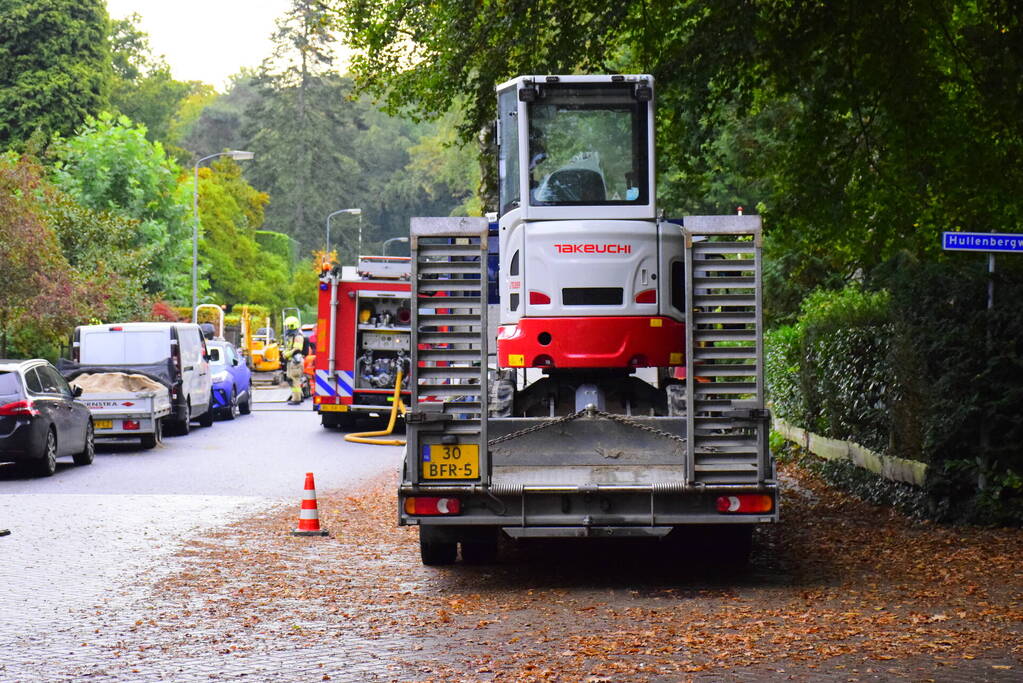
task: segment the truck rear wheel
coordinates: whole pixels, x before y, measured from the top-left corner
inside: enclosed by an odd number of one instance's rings
[[[461,542],[461,550],[463,562],[467,564],[476,565],[493,564],[497,558],[497,541],[496,536],[492,539],[477,539]]]
[[[437,529],[427,526],[419,526],[421,560],[424,565],[431,566],[453,565],[457,557],[457,543],[453,541],[441,540]]]
[[[714,525],[705,529],[704,543],[708,552],[707,557],[716,557],[721,564],[721,569],[728,571],[743,571],[749,563],[752,550],[753,538],[753,524],[729,524],[727,525]]]

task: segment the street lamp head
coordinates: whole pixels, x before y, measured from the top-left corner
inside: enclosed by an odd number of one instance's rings
[[[388,245],[395,242],[402,242],[407,243],[410,239],[407,237],[393,237],[395,238],[390,238],[384,241],[382,247],[382,255],[385,256],[387,255]]]
[[[250,151],[238,150],[234,150],[227,152],[228,156],[237,161],[244,160],[250,160],[254,158],[254,153]]]
[[[354,215],[361,215],[361,208],[352,208],[354,209],[349,209],[343,210],[343,213],[346,213]]]

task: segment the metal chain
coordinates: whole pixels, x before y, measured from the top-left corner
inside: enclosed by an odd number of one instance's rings
[[[574,413],[567,415],[514,432],[505,435],[488,441],[488,446],[492,446],[502,442],[523,436],[527,434],[543,430],[556,425],[566,423],[575,420],[587,413],[586,408]]]
[[[550,420],[488,441],[488,446],[493,446],[502,442],[523,436],[527,434],[540,431],[554,426],[572,421],[584,416],[598,416],[660,436],[675,441],[686,443],[686,439],[682,437],[641,423],[626,416],[613,414],[597,410],[591,406],[587,407],[574,413]]]
[[[683,443],[687,443],[686,439],[678,435],[640,423],[627,416],[613,414],[598,410],[593,413],[598,416],[660,436],[665,438]]]

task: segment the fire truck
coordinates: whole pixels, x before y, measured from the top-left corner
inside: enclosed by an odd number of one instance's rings
[[[418,526],[422,562],[433,565],[481,561],[493,558],[501,535],[512,539],[647,537],[686,551],[712,541],[716,559],[731,568],[747,563],[755,526],[778,521],[778,484],[768,444],[769,414],[764,405],[761,294],[761,225],[759,215],[689,216],[669,221],[659,215],[656,201],[654,79],[649,75],[521,76],[497,87],[499,304],[488,303],[487,263],[494,239],[484,218],[413,218],[410,233],[411,379],[406,452],[399,489],[399,524]]]
[[[404,376],[400,395],[405,403],[409,402],[409,373],[411,358],[410,258],[406,257],[359,256],[357,266],[335,266],[323,272],[319,282],[318,315],[316,331],[316,352],[312,391],[315,410],[319,412],[323,427],[351,431],[357,416],[375,416],[385,421],[390,411],[398,371]]]

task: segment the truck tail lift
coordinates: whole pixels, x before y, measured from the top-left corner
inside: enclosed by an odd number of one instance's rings
[[[488,224],[484,218],[413,218],[411,226],[411,373],[407,444],[399,497],[399,523],[419,526],[422,561],[429,565],[455,562],[460,544],[464,561],[483,561],[493,556],[500,533],[515,539],[542,537],[677,537],[685,527],[698,527],[717,541],[719,558],[733,566],[748,561],[754,525],[778,521],[778,485],[768,445],[769,414],[764,405],[761,287],[761,225],[759,216],[689,216],[679,221],[658,220],[655,208],[653,78],[646,76],[524,76],[498,86],[500,211],[498,225],[500,303],[487,306]]]

